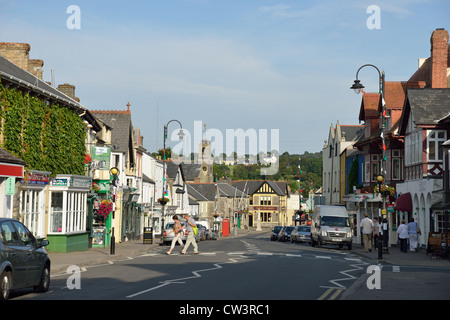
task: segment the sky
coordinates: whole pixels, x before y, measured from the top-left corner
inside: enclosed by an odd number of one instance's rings
[[[236,149],[247,133],[245,152],[276,150],[280,153],[301,154],[321,151],[332,124],[357,125],[362,96],[350,90],[359,67],[370,62],[386,73],[386,81],[406,81],[418,68],[418,59],[430,57],[430,35],[437,28],[450,29],[450,0],[327,0],[319,1],[281,0],[208,0],[48,1],[0,0],[0,41],[30,43],[30,59],[44,59],[44,81],[51,81],[51,70],[54,71],[55,85],[69,83],[76,86],[76,95],[84,107],[90,110],[126,110],[129,101],[134,126],[139,127],[144,138],[144,147],[151,153],[163,147],[163,125],[169,122],[167,146],[195,152],[203,129],[212,142],[214,154]],[[359,78],[369,92],[378,92],[378,72],[369,66],[360,71]],[[176,140],[180,124],[172,120],[179,120],[186,134],[182,144]]]

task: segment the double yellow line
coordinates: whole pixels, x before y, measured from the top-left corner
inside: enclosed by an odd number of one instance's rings
[[[333,288],[328,288],[319,298],[318,296],[317,300],[335,300],[344,290],[345,289]]]

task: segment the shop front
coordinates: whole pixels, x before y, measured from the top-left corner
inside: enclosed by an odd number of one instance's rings
[[[47,238],[50,244],[47,249],[52,252],[63,252],[84,251],[89,248],[89,239],[90,233],[86,227],[87,223],[88,195],[92,182],[92,177],[73,175],[58,175],[51,180],[49,190],[48,225]]]
[[[19,219],[32,233],[36,238],[44,238],[46,234],[45,225],[45,215],[47,188],[51,172],[31,170],[26,172],[24,178],[20,179],[19,208]]]

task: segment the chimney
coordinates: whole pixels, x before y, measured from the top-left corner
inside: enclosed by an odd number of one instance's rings
[[[434,31],[433,32],[430,40],[431,44],[431,72],[430,76],[431,80],[431,88],[447,88],[447,70],[448,48],[449,35],[448,31],[442,28],[439,28]]]
[[[58,90],[60,91],[71,98],[73,99],[77,98],[75,96],[75,86],[67,83],[63,84],[58,85]]]
[[[39,59],[30,59],[29,62],[28,66],[29,70],[28,71],[41,80],[43,80],[43,69],[44,61]]]
[[[18,43],[0,42],[0,55],[24,70],[29,71],[29,57],[30,45],[26,43]]]

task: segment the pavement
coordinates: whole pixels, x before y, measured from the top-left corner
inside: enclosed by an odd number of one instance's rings
[[[417,299],[450,299],[450,259],[438,257],[426,253],[426,249],[421,249],[416,253],[401,253],[399,248],[394,246],[389,249],[389,254],[383,254],[382,260],[378,259],[378,253],[375,249],[367,253],[357,244],[353,244],[352,254],[358,255],[372,262],[383,270],[381,281],[381,289],[369,289],[367,282],[372,273],[363,273],[339,298],[340,300]],[[143,244],[143,240],[136,240],[116,243],[115,254],[110,255],[110,247],[102,248],[91,248],[86,251],[66,253],[48,253],[52,263],[51,270],[52,274],[66,273],[67,268],[72,265],[83,267],[122,260],[150,252],[158,248],[161,242],[159,238],[155,238],[152,244]],[[227,237],[218,238],[218,241],[229,238],[241,237],[253,233],[264,233],[270,230],[256,231],[256,227],[249,230],[239,230],[237,235],[231,234]],[[401,288],[402,295],[398,294]],[[388,270],[391,272],[383,272]]]
[[[353,248],[352,253],[372,261],[374,265],[378,266],[381,270],[379,279],[375,280],[375,272],[368,269],[338,298],[341,300],[450,300],[450,259],[432,255],[430,252],[427,256],[425,248],[419,248],[419,252],[409,252],[409,245],[407,253],[402,253],[397,245],[389,248],[389,254],[383,254],[382,259],[378,259],[378,253],[376,249],[366,253],[363,247],[353,244]],[[378,281],[379,288],[373,286]]]

